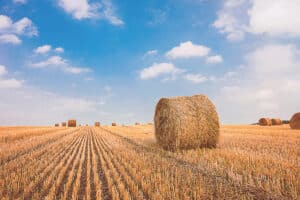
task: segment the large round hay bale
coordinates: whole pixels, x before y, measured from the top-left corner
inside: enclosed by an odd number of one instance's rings
[[[272,126],[273,125],[282,125],[282,123],[281,119],[277,118],[275,118],[271,119]]]
[[[180,149],[189,149],[206,147],[211,148],[216,147],[219,135],[219,118],[214,105],[206,96],[202,95],[193,95],[195,96],[187,97],[161,98],[157,104],[154,117],[155,133],[156,139],[159,145],[163,147],[163,149],[173,151]]]
[[[68,127],[76,127],[76,120],[72,119],[70,120],[68,120]]]
[[[294,129],[300,129],[300,112],[295,114],[294,114],[290,120],[290,124],[289,122],[291,128]]]
[[[100,122],[95,122],[95,127],[100,127],[101,123],[100,125]]]
[[[259,124],[261,126],[271,126],[272,124],[272,123],[271,119],[267,118],[260,118],[259,121],[258,125]]]
[[[66,122],[62,122],[61,125],[62,127],[66,127]]]
[[[57,123],[56,122],[55,127],[59,127],[59,124]]]
[[[117,124],[116,123],[112,123],[112,126],[117,126]]]

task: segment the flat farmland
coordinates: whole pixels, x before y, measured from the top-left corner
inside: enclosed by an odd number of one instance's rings
[[[202,149],[173,152],[163,151],[155,142],[154,129],[152,125],[139,125],[135,126],[114,126],[65,128],[43,127],[0,127],[0,199],[162,199],[299,199],[300,195],[300,130],[291,130],[287,125],[270,127],[231,125],[222,126],[218,145],[216,149]]]

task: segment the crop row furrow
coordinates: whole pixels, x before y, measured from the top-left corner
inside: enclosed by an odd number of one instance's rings
[[[80,147],[84,141],[84,138],[83,135],[75,147],[72,148],[68,155],[67,153],[64,158],[56,165],[51,174],[44,182],[42,187],[41,194],[40,192],[41,197],[46,197],[49,195],[51,196],[50,192],[51,192],[55,194],[56,190],[55,192],[56,187],[59,183],[63,175],[65,170],[74,160],[79,151]],[[53,199],[51,198],[46,198],[49,199]]]
[[[91,131],[91,137],[90,144],[91,142],[90,160],[92,167],[91,171],[92,191],[92,199],[102,200],[102,195],[103,194],[102,190],[104,183],[102,182],[97,174],[98,174],[98,170],[99,170],[96,156],[94,139],[94,135]]]
[[[105,194],[102,199],[108,199],[117,200],[122,199],[121,194],[119,187],[120,187],[119,182],[118,176],[116,176],[115,172],[111,167],[110,169],[109,165],[104,158],[103,152],[99,146],[98,138],[96,137],[94,137],[94,141],[96,153],[97,153],[98,161],[100,163],[101,169],[99,170],[99,174],[98,174],[103,181],[104,179],[107,184],[107,186],[105,187],[103,187],[105,193],[102,194]]]
[[[54,135],[53,138],[51,138],[47,140],[37,144],[29,149],[27,149],[18,152],[13,155],[6,155],[6,157],[1,158],[0,162],[0,166],[5,165],[14,160],[18,159],[23,156],[25,156],[28,154],[30,154],[35,151],[41,149],[47,149],[49,145],[50,145],[70,134],[75,133],[73,132],[78,131],[78,129],[74,129],[76,130],[68,130],[59,132]]]
[[[130,192],[134,199],[149,199],[149,198],[148,194],[144,191],[140,184],[134,179],[132,175],[127,168],[128,168],[129,163],[122,162],[120,155],[118,152],[113,152],[113,151],[106,143],[104,138],[100,136],[103,134],[98,134],[99,138],[99,141],[102,147],[105,152],[110,158],[114,167],[116,168],[118,172],[121,176],[122,180],[126,183],[126,186]]]
[[[25,198],[31,198],[34,192],[35,194],[36,195],[41,196],[41,194],[42,190],[45,185],[50,185],[51,181],[51,178],[53,178],[53,174],[55,169],[61,163],[66,161],[71,155],[73,149],[76,149],[80,143],[83,139],[83,137],[81,137],[80,140],[76,140],[76,141],[72,146],[68,148],[63,148],[65,149],[61,150],[60,156],[54,161],[49,160],[44,164],[47,165],[47,166],[39,176],[33,181],[31,183],[28,188],[28,189],[25,190]]]
[[[86,158],[87,144],[87,140],[88,138],[86,136],[86,140],[82,143],[83,149],[80,155],[79,166],[73,180],[74,180],[71,185],[70,188],[67,193],[67,199],[78,199],[81,185],[81,179],[83,168],[84,162]],[[82,132],[80,133],[85,135],[84,132]]]
[[[46,198],[47,199],[60,199],[63,193],[64,193],[65,187],[64,187],[69,177],[69,175],[74,165],[75,167],[76,162],[79,158],[80,153],[78,152],[81,152],[83,148],[83,145],[79,145],[75,151],[75,156],[66,164],[63,167],[58,174],[54,184],[52,186]],[[83,144],[86,139],[86,137],[85,136],[81,144]]]
[[[8,165],[2,166],[0,172],[1,170],[0,176],[3,181],[0,185],[0,192],[1,196],[5,196],[5,193],[9,193],[10,196],[19,196],[23,195],[25,189],[23,188],[28,188],[29,184],[31,186],[34,179],[42,174],[47,165],[48,162],[53,162],[60,159],[64,154],[65,152],[61,150],[74,144],[75,140],[74,135],[70,135],[64,139],[70,138],[69,141],[62,140],[61,142],[56,142],[51,148],[43,157],[39,157],[36,159],[27,159],[31,156],[30,154],[22,158],[22,160],[30,160],[24,166],[19,164],[19,160],[15,160]],[[63,142],[67,142],[64,145]],[[16,170],[10,170],[14,168]],[[37,154],[32,153],[35,155]]]

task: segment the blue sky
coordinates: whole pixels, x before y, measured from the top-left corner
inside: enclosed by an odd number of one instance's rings
[[[214,1],[202,0],[133,1],[107,0],[46,0],[42,2],[37,0],[9,0],[0,2],[0,108],[3,113],[0,118],[0,125],[46,125],[76,117],[81,123],[92,123],[97,120],[107,124],[113,121],[122,124],[152,121],[156,102],[162,97],[189,95],[201,93],[209,96],[215,103],[222,123],[253,123],[261,116],[288,118],[295,112],[300,111],[300,87],[300,25],[300,0],[265,0],[218,0]]]

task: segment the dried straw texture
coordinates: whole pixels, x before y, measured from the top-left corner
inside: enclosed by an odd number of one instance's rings
[[[112,126],[117,126],[117,124],[116,123],[112,123]]]
[[[55,124],[55,127],[59,127],[59,124]]]
[[[76,127],[76,120],[68,120],[68,127]]]
[[[281,119],[277,118],[274,118],[271,120],[273,126],[274,125],[282,125],[282,123]]]
[[[66,127],[66,122],[62,122],[61,125],[62,127]]]
[[[259,125],[262,126],[271,126],[272,124],[272,123],[271,119],[267,118],[262,118],[260,119],[259,120]]]
[[[293,129],[300,129],[300,112],[295,114],[294,114],[290,120],[290,127]]]
[[[214,148],[218,142],[219,132],[219,118],[214,105],[205,95],[194,95],[196,96],[186,97],[164,98],[160,99],[157,105],[154,118],[155,130],[155,134],[158,144],[166,150],[175,151],[179,149],[189,149],[205,147]]]
[[[100,125],[100,122],[95,122],[95,127],[100,127],[101,123]]]

